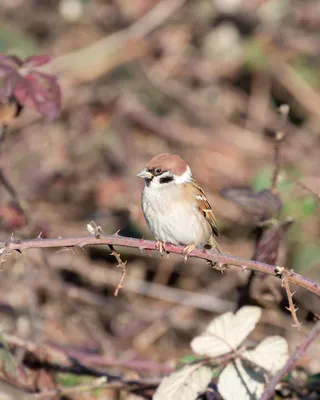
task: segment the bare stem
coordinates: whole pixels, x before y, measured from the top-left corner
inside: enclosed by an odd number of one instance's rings
[[[140,249],[141,250],[156,250],[156,242],[147,240],[124,237],[117,235],[102,235],[98,237],[93,236],[65,238],[50,238],[48,239],[38,238],[27,240],[16,240],[12,239],[8,242],[0,242],[0,256],[6,254],[13,249],[21,252],[28,249],[40,248],[77,247],[83,247],[87,245],[115,245]],[[275,266],[252,260],[243,259],[232,255],[216,253],[212,251],[199,249],[196,249],[190,253],[189,257],[193,257],[220,264],[232,265],[239,267],[243,270],[249,269],[259,271],[268,275],[279,276],[278,268]],[[285,270],[288,282],[304,288],[320,296],[320,284],[290,270]],[[166,244],[166,251],[176,254],[183,254],[183,247]]]
[[[284,270],[282,276],[282,285],[284,288],[286,292],[288,300],[289,305],[290,306],[286,308],[291,312],[292,317],[294,321],[294,325],[292,326],[299,328],[301,327],[301,324],[298,319],[296,313],[298,310],[293,302],[293,298],[294,292],[291,292],[289,283],[288,281],[287,272],[288,271]]]

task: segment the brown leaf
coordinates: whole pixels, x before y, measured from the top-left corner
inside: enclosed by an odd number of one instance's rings
[[[268,229],[263,229],[261,236],[257,240],[254,254],[253,259],[257,261],[262,262],[273,265],[276,265],[277,262],[278,252],[282,237],[283,233],[281,226],[275,225]]]
[[[224,197],[243,207],[249,212],[259,218],[260,221],[264,221],[278,216],[281,208],[282,204],[280,197],[272,192],[270,189],[265,189],[257,193],[255,193],[252,189],[248,188],[238,188],[229,187],[222,189],[221,194]]]

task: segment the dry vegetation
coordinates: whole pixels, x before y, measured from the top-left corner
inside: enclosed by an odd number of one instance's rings
[[[7,105],[1,105],[0,180],[0,241],[21,240],[40,237],[47,238],[88,236],[87,224],[94,220],[107,236],[116,232],[125,237],[150,238],[140,207],[142,185],[136,174],[152,156],[161,152],[177,153],[188,161],[196,178],[204,189],[218,218],[221,246],[225,253],[288,269],[279,278],[233,267],[223,274],[207,266],[204,260],[192,258],[184,265],[182,256],[171,254],[169,258],[130,247],[116,247],[128,269],[118,296],[113,296],[123,272],[108,245],[98,245],[70,248],[2,252],[0,278],[0,322],[1,356],[0,390],[11,399],[37,398],[84,399],[150,399],[162,378],[183,362],[194,360],[190,343],[214,317],[245,305],[257,305],[263,308],[261,319],[249,339],[254,344],[271,335],[280,335],[287,339],[290,355],[305,339],[319,318],[320,300],[316,294],[291,284],[288,275],[291,269],[315,282],[320,282],[320,228],[319,205],[320,113],[319,36],[320,2],[257,0],[248,1],[178,0],[54,0],[2,0],[0,6],[0,52],[24,58],[36,54],[48,54],[54,58],[40,70],[58,77],[62,95],[61,115],[52,122],[33,109],[25,107],[16,119],[8,118]],[[308,353],[299,355],[296,367],[291,363],[285,373],[291,374],[278,388],[278,395],[287,395],[289,399],[314,399],[320,397],[320,341],[315,332]],[[219,399],[215,387],[202,395],[201,399]],[[94,384],[105,388],[90,390]],[[71,393],[76,384],[79,392]]]

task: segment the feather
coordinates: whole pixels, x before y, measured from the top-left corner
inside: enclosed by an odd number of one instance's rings
[[[205,194],[202,189],[199,185],[194,179],[191,183],[186,184],[187,189],[195,200],[197,205],[209,224],[210,224],[213,234],[218,237],[218,231],[216,219],[211,207],[207,199]]]

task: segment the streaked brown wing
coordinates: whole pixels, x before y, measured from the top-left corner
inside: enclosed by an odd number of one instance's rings
[[[214,235],[219,236],[216,219],[211,207],[207,199],[205,194],[202,189],[197,182],[193,180],[192,184],[188,184],[188,188],[190,192],[195,199],[197,203],[199,208],[209,223],[211,227],[214,234]]]

